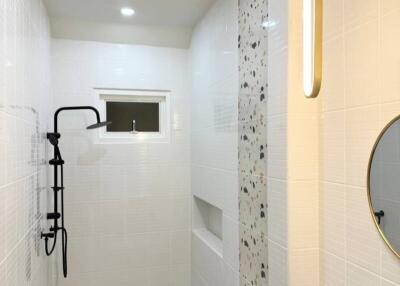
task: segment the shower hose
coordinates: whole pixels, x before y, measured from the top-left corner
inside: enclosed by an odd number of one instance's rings
[[[60,166],[60,181],[61,203],[61,227],[54,227],[53,231],[54,235],[53,239],[53,243],[50,250],[49,249],[48,241],[48,237],[45,238],[45,251],[47,256],[50,256],[54,252],[57,240],[58,231],[61,230],[62,252],[63,275],[66,279],[67,275],[67,252],[68,236],[66,228],[64,226],[64,180],[63,163]],[[56,150],[56,155],[57,153],[56,159],[62,161],[62,158],[58,146],[55,146]],[[56,165],[53,167],[56,168],[55,172],[58,172],[58,166]],[[57,192],[57,190],[54,191]]]

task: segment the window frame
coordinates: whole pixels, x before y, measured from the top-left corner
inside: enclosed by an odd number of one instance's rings
[[[96,88],[95,89],[95,94],[98,104],[97,106],[102,120],[106,120],[106,102],[134,102],[155,103],[159,103],[159,132],[140,132],[136,134],[128,132],[107,132],[106,128],[99,129],[96,142],[100,144],[115,143],[125,144],[136,143],[145,143],[149,142],[160,143],[164,143],[169,142],[170,136],[170,91],[166,90],[150,90],[128,89]]]

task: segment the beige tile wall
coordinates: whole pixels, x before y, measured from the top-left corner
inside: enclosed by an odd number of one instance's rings
[[[400,281],[400,262],[392,255],[379,237],[369,213],[366,191],[367,165],[371,148],[381,128],[400,111],[400,77],[399,58],[400,42],[397,36],[400,30],[400,2],[372,0],[365,1],[347,0],[324,0],[325,13],[324,26],[324,62],[323,87],[318,100],[305,100],[301,93],[301,24],[301,1],[278,1],[270,0],[269,5],[270,21],[274,22],[269,32],[268,160],[268,221],[270,285],[398,285]]]
[[[269,31],[268,163],[268,224],[270,285],[400,285],[400,263],[383,243],[375,228],[369,212],[366,189],[367,166],[371,148],[381,128],[400,112],[400,41],[398,36],[400,31],[400,2],[396,0],[324,0],[324,38],[323,87],[318,100],[304,100],[301,94],[301,29],[301,1],[280,1],[270,0],[269,5],[270,21],[274,23]]]
[[[324,39],[324,66],[320,113],[320,212],[321,272],[320,285],[400,285],[400,262],[391,254],[378,235],[369,212],[366,189],[367,164],[372,146],[379,132],[389,120],[400,113],[400,41],[398,36],[400,32],[400,0],[325,0]]]

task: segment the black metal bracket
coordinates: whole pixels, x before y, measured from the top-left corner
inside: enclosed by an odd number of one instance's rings
[[[65,163],[65,161],[61,159],[54,159],[56,158],[52,159],[49,161],[49,164],[53,166],[57,166],[64,165]]]
[[[58,211],[58,213],[47,213],[47,219],[50,220],[54,219],[58,219],[62,216],[61,215]]]
[[[49,139],[53,137],[57,138],[55,139],[60,139],[61,135],[60,133],[56,132],[48,132],[46,136],[47,139]]]

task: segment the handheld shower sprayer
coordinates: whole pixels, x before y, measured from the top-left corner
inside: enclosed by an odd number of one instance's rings
[[[97,122],[94,124],[87,127],[87,129],[93,129],[103,127],[112,123],[110,122],[100,122],[100,115],[97,109],[91,106],[73,106],[71,107],[62,107],[57,110],[54,115],[54,132],[50,133],[47,133],[47,138],[54,149],[54,156],[48,163],[53,166],[53,180],[54,186],[52,187],[54,195],[54,201],[53,205],[54,209],[52,213],[47,213],[47,220],[53,220],[53,224],[50,228],[48,232],[41,234],[41,238],[45,240],[45,251],[47,256],[50,256],[54,251],[56,246],[58,233],[61,231],[62,247],[62,255],[63,273],[64,277],[67,277],[67,243],[68,237],[64,222],[64,191],[63,168],[64,162],[58,145],[61,135],[58,131],[58,116],[61,111],[82,110],[90,110],[95,113]],[[51,247],[49,250],[49,239],[54,239]],[[60,213],[59,210],[59,199],[58,194],[60,191]],[[59,225],[59,221],[61,218],[61,225]]]

